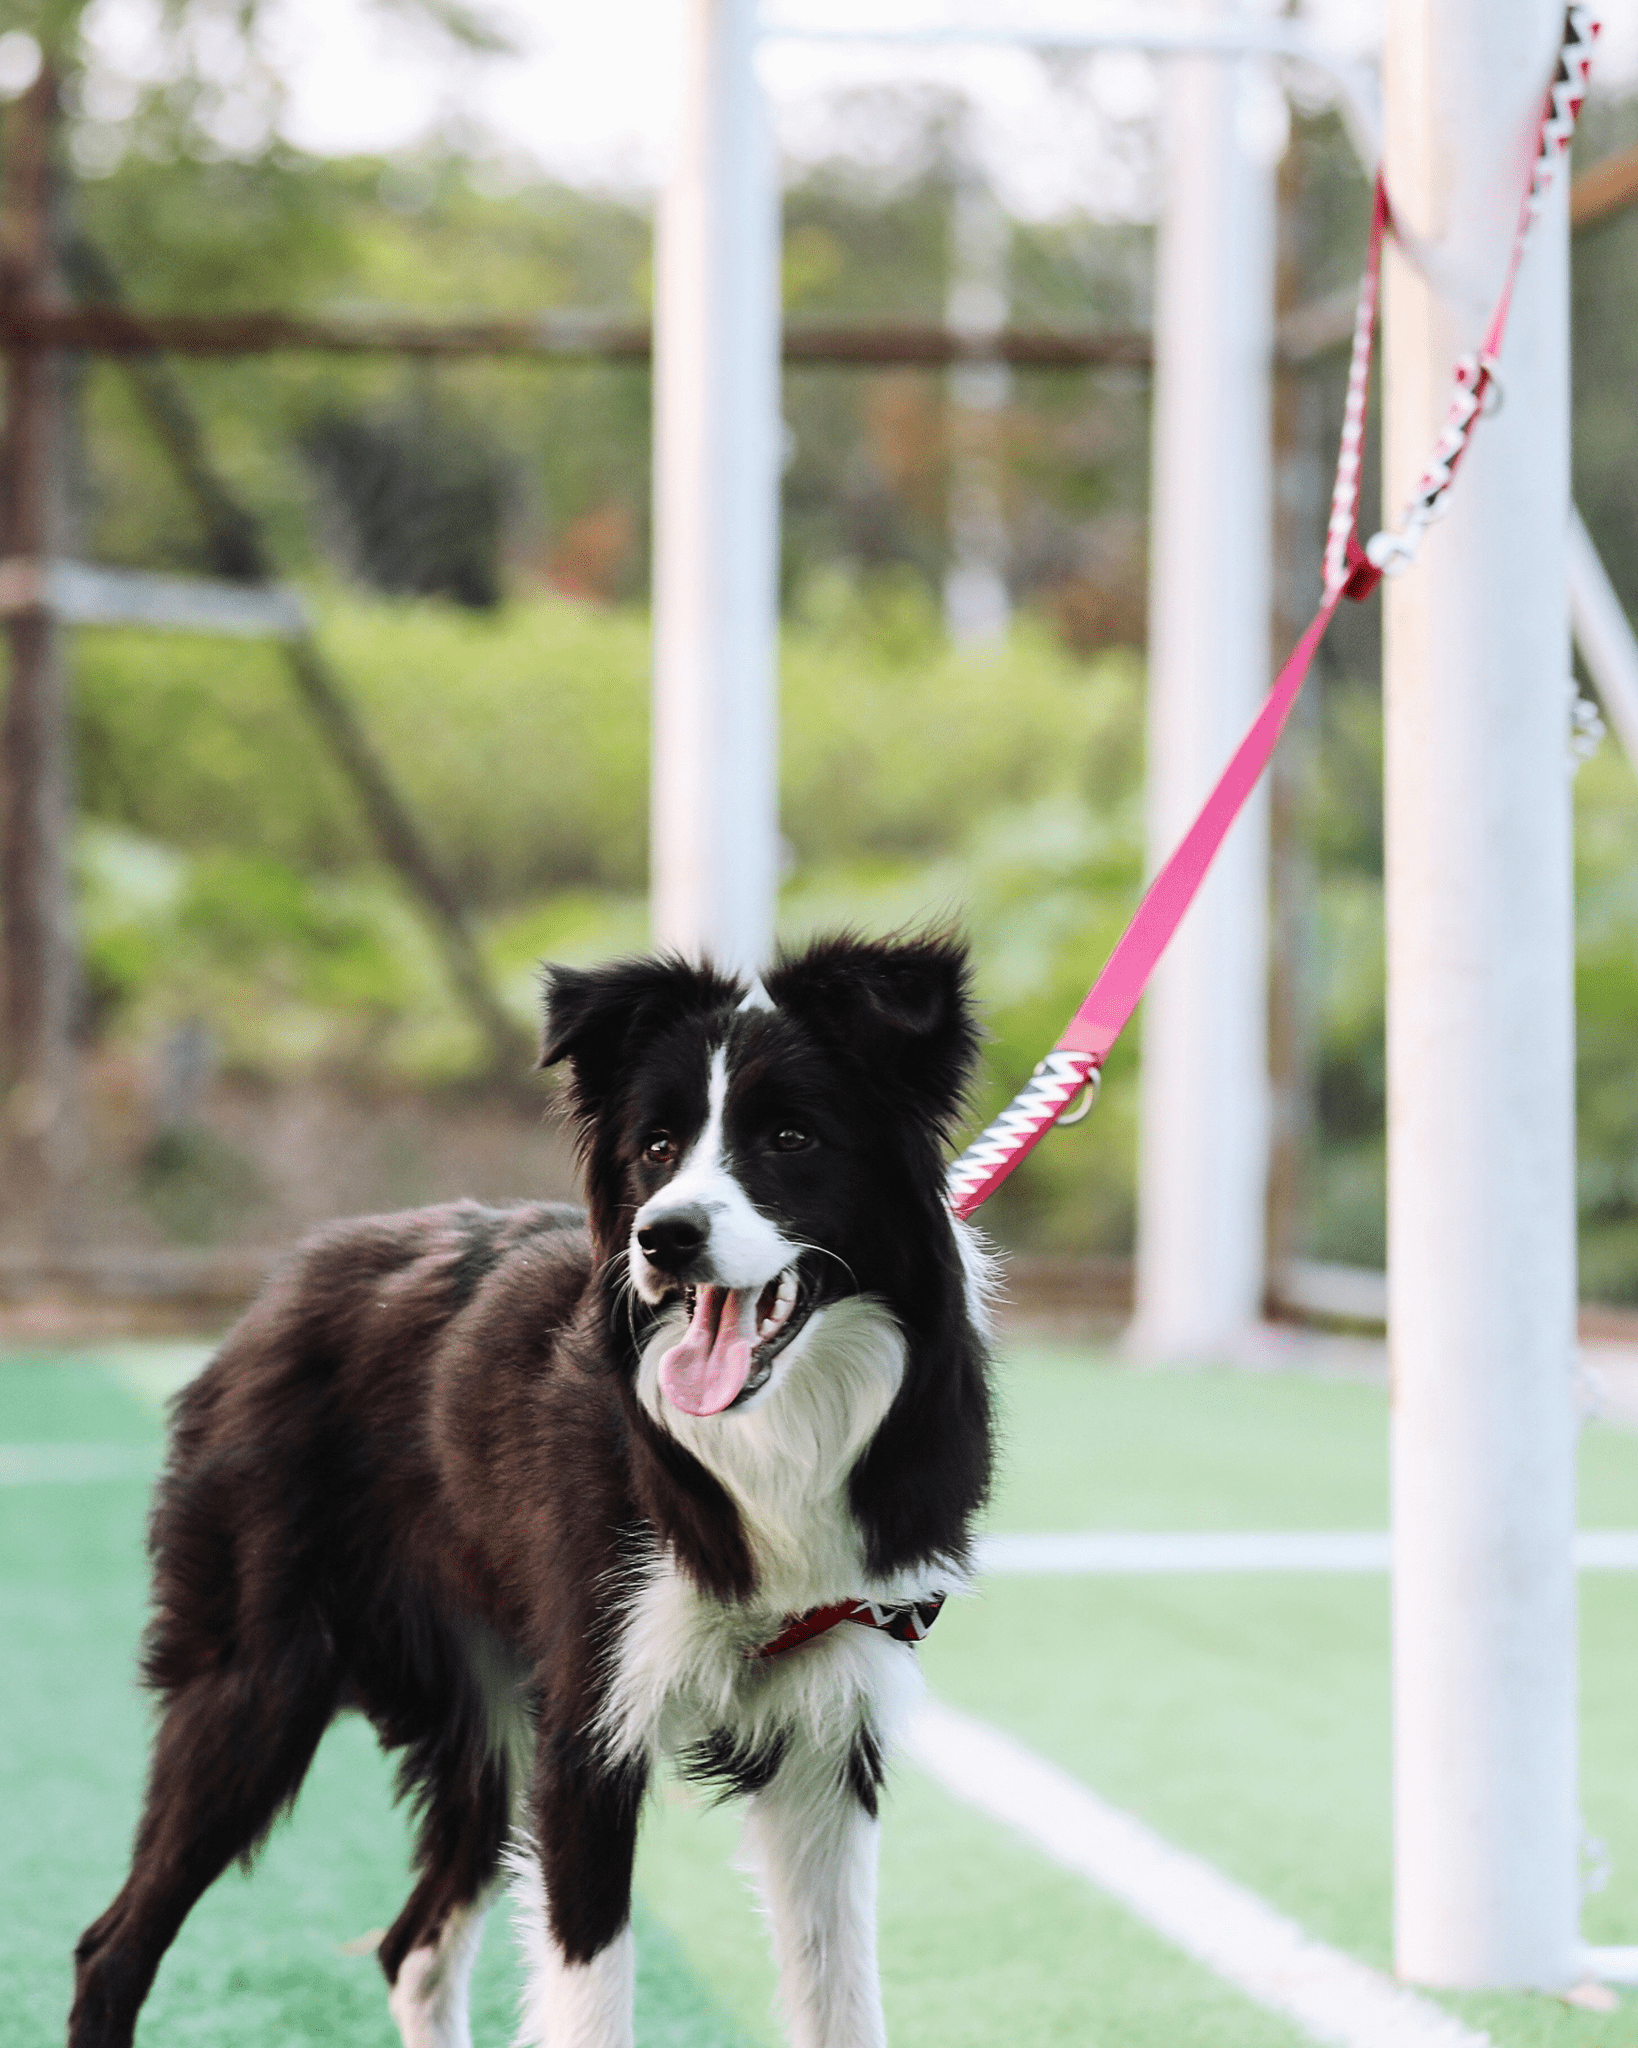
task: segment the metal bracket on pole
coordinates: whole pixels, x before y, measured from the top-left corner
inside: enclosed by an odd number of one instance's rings
[[[1570,613],[1573,636],[1604,709],[1630,761],[1638,770],[1638,639],[1578,512],[1572,508],[1568,547]]]
[[[177,577],[87,564],[64,558],[8,557],[0,560],[0,619],[41,613],[65,624],[172,630],[230,637],[293,640],[311,631],[311,625],[300,599],[288,588],[247,586],[214,579]]]

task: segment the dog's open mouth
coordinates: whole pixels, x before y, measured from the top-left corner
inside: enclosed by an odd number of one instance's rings
[[[697,1416],[716,1414],[750,1397],[766,1383],[777,1358],[803,1327],[815,1304],[795,1264],[756,1292],[703,1284],[683,1292],[690,1325],[681,1341],[661,1355],[658,1371],[661,1391],[674,1407]]]

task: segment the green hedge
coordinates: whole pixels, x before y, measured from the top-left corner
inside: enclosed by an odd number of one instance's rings
[[[394,772],[471,902],[495,910],[565,885],[639,890],[646,874],[649,630],[645,616],[542,598],[486,616],[435,604],[324,603],[323,640]],[[783,825],[802,864],[866,854],[927,856],[952,849],[990,808],[1071,788],[1099,798],[1131,784],[1138,768],[1130,665],[1093,669],[1061,651],[1045,628],[1026,623],[1004,655],[973,662],[948,650],[925,592],[906,580],[859,597],[842,588],[819,592],[786,635],[782,697]],[[303,722],[274,649],[175,636],[85,631],[76,648],[83,802],[88,813],[184,849],[229,847],[333,872],[369,858],[357,814]]]
[[[205,1021],[230,1065],[268,1075],[321,1065],[438,1083],[472,1073],[483,1056],[418,915],[373,858],[349,795],[305,725],[273,649],[163,636],[84,631],[75,646],[82,795],[82,909],[95,1022],[110,1037],[150,1047],[185,1018]],[[998,1106],[1052,1041],[1135,904],[1141,881],[1142,672],[1130,654],[1078,662],[1026,617],[1005,649],[980,659],[951,652],[916,585],[889,581],[858,591],[839,583],[811,590],[783,637],[782,818],[794,857],[780,912],[786,937],[847,923],[878,930],[957,921],[973,934],[989,1039],[982,1108]],[[432,606],[324,598],[322,637],[430,836],[471,902],[507,1004],[531,1019],[541,959],[587,960],[645,945],[648,624],[642,615],[540,598],[489,618]],[[1379,711],[1368,689],[1326,685],[1312,803],[1318,1110],[1306,1240],[1313,1254],[1371,1262],[1382,1258],[1383,937],[1376,793]],[[1638,1097],[1630,1083],[1638,991],[1638,803],[1629,766],[1611,741],[1577,779],[1583,1256],[1589,1293],[1638,1301]],[[1079,1134],[1054,1138],[986,1213],[1005,1237],[1043,1247],[1115,1249],[1131,1239],[1137,1030],[1113,1059],[1098,1116]]]

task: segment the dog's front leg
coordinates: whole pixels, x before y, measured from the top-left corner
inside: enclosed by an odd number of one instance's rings
[[[516,1923],[528,1977],[517,2043],[548,2048],[633,2048],[634,1948],[630,1920],[631,1881],[638,1817],[647,1772],[638,1764],[610,1767],[584,1735],[556,1736],[542,1727],[532,1796],[533,1840],[517,1844],[510,1855]]]
[[[757,1872],[770,1924],[780,1981],[780,1994],[791,2048],[886,2048],[876,1953],[877,1841],[873,1782],[851,1769],[846,1755],[792,1748],[772,1784],[752,1800],[746,1826],[746,1846]]]

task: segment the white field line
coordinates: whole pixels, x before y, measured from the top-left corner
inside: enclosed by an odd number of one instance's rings
[[[980,1572],[992,1575],[1132,1576],[1197,1573],[1375,1574],[1391,1569],[1390,1537],[1385,1531],[1199,1531],[1165,1532],[1092,1531],[1059,1533],[991,1535],[980,1539],[976,1552]],[[0,1444],[0,1486],[91,1482],[152,1477],[157,1455],[143,1447],[92,1443]],[[1596,1529],[1576,1533],[1575,1563],[1583,1571],[1638,1572],[1638,1529]]]
[[[1490,2038],[1367,1966],[1313,1938],[1260,1898],[997,1730],[935,1701],[927,1701],[913,1721],[908,1746],[920,1764],[955,1796],[1025,1835],[1053,1861],[1090,1881],[1179,1948],[1261,2006],[1294,2022],[1312,2040],[1329,2048],[1491,2048]]]
[[[80,1483],[152,1478],[157,1468],[157,1452],[137,1446],[89,1443],[0,1444],[0,1487],[48,1483]]]
[[[1380,1574],[1391,1569],[1391,1540],[1387,1531],[1207,1531],[1153,1532],[1106,1531],[989,1535],[977,1545],[978,1570],[986,1574],[1122,1576],[1198,1573]],[[1575,1564],[1582,1571],[1638,1571],[1638,1529],[1581,1530],[1575,1537]]]

